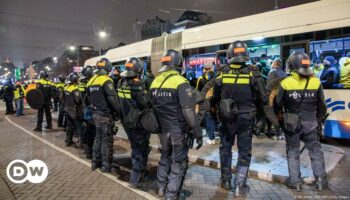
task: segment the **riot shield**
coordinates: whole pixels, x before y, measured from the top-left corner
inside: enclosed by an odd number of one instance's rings
[[[45,103],[45,99],[43,94],[40,90],[36,89],[31,89],[26,95],[26,99],[29,106],[34,109],[39,109],[43,108]]]

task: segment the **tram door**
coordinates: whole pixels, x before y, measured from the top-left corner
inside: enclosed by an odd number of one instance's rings
[[[289,69],[286,68],[286,62],[288,58],[292,53],[299,52],[303,52],[309,55],[310,49],[309,42],[308,40],[306,41],[302,41],[286,43],[282,43],[281,46],[281,58],[283,62],[283,68],[288,74],[289,70]]]

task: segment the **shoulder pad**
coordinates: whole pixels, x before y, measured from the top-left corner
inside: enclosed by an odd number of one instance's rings
[[[249,70],[254,71],[259,71],[259,68],[257,66],[253,65],[249,65],[247,66]]]

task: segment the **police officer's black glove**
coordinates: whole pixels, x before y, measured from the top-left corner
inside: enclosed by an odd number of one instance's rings
[[[202,147],[203,143],[203,138],[201,137],[197,138],[196,139],[197,145],[196,150],[200,149]]]

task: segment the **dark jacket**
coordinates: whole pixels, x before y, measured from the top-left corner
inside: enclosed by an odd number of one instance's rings
[[[327,111],[324,99],[324,95],[323,90],[321,83],[319,79],[315,77],[310,77],[307,89],[303,91],[305,87],[307,79],[300,76],[292,71],[292,75],[282,80],[276,97],[276,102],[277,110],[281,112],[282,108],[284,112],[295,113],[299,115],[300,120],[302,127],[302,132],[307,133],[313,131],[318,127],[318,121],[323,119]]]
[[[193,90],[188,81],[183,77],[175,70],[170,70],[162,73],[156,77],[151,86],[150,90],[152,97],[153,106],[160,124],[161,133],[176,133],[187,132],[189,128],[193,130],[196,138],[201,137],[201,130],[197,115],[195,113],[196,96]],[[160,85],[164,82],[164,83],[160,89]],[[169,77],[165,82],[164,81],[167,77]]]
[[[339,69],[335,66],[325,65],[322,73],[320,77],[323,87],[327,89],[337,87],[336,83],[337,84],[338,84],[340,80],[340,73]]]

